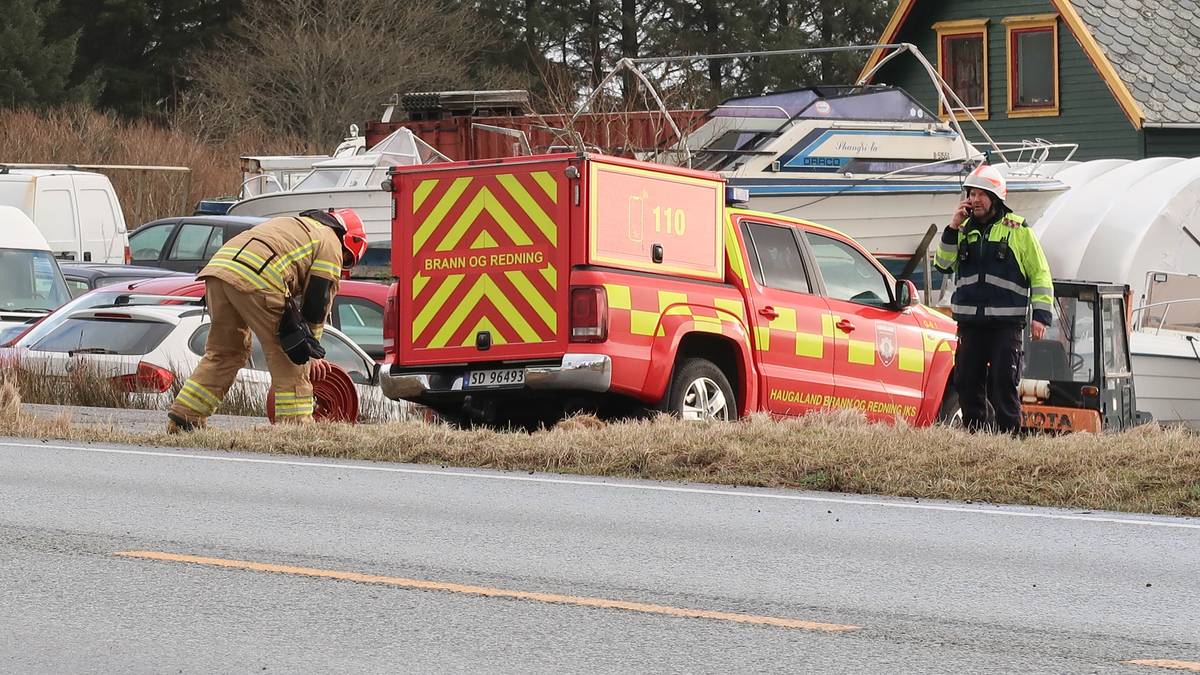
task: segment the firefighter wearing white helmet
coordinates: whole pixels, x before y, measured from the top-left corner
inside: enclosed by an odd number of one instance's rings
[[[204,427],[251,354],[252,333],[262,347],[271,376],[277,423],[310,422],[314,409],[313,389],[309,379],[308,361],[325,357],[319,341],[343,271],[359,263],[368,246],[361,220],[351,208],[327,211],[309,210],[292,217],[279,217],[267,220],[225,242],[196,278],[205,280],[205,298],[211,321],[203,358],[182,387],[168,412],[168,434]]]
[[[957,324],[959,340],[955,360],[954,381],[967,430],[988,429],[988,402],[994,411],[994,428],[1011,434],[1020,428],[1020,400],[1018,389],[1022,369],[1024,328],[1031,313],[1031,338],[1041,340],[1052,319],[1053,290],[1050,270],[1039,241],[1024,219],[1006,206],[1007,180],[994,166],[980,165],[964,180],[964,197],[944,231],[934,265],[943,272],[954,275],[955,289],[950,305]]]

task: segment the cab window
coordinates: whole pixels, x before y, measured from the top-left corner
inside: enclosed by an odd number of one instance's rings
[[[373,365],[365,360],[341,337],[326,332],[322,334],[320,342],[322,346],[326,351],[325,360],[337,365],[346,371],[351,380],[358,384],[368,384],[373,370]]]
[[[383,310],[376,304],[355,298],[339,296],[335,298],[332,312],[335,326],[372,357],[381,357],[383,353]]]
[[[225,228],[221,227],[214,227],[211,237],[210,237],[202,259],[207,260],[211,259],[218,251],[225,241]]]
[[[746,224],[753,253],[751,260],[752,271],[756,280],[760,285],[781,290],[803,293],[811,293],[811,288],[797,242],[792,228],[751,222]]]
[[[72,297],[76,297],[90,290],[88,283],[86,279],[71,277],[66,277],[65,280]]]
[[[172,260],[200,260],[205,252],[213,230],[211,226],[192,223],[186,223],[181,228],[175,240],[168,258]]]
[[[1125,374],[1130,372],[1130,366],[1128,360],[1128,351],[1125,343],[1126,335],[1125,316],[1121,299],[1116,297],[1105,297],[1102,301],[1103,345],[1104,367],[1106,374],[1113,375]]]
[[[131,252],[132,261],[155,261],[160,258],[163,249],[174,227],[173,223],[166,223],[138,229],[130,235],[129,239]]]
[[[884,308],[890,303],[889,284],[885,275],[864,255],[848,243],[826,236],[810,232],[805,232],[825,284],[829,298]]]

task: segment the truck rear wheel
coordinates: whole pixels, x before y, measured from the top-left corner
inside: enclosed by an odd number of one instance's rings
[[[673,374],[668,396],[667,411],[687,421],[699,421],[716,420],[729,421],[736,420],[738,415],[737,403],[727,377],[716,365],[706,359],[692,358],[679,363]]]

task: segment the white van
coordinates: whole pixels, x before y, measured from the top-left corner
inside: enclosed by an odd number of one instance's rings
[[[6,330],[49,313],[66,303],[71,297],[63,276],[47,242],[32,221],[19,208],[0,205],[0,345],[6,341],[3,336]]]
[[[55,257],[65,260],[122,264],[128,262],[128,240],[125,219],[114,189],[107,176],[99,173],[64,169],[37,169],[0,166],[0,205],[17,207],[33,221],[48,243]]]

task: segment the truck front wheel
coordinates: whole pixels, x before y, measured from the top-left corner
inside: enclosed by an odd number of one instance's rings
[[[962,412],[957,391],[953,384],[948,384],[944,396],[937,418],[936,422],[941,425],[953,427],[961,427],[963,423],[962,420]]]
[[[673,375],[668,395],[667,411],[687,421],[721,420],[726,421],[736,420],[738,415],[737,403],[727,377],[717,366],[705,359],[693,358],[685,360],[678,364]]]

